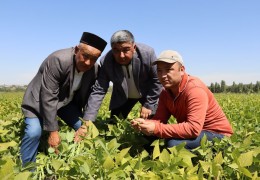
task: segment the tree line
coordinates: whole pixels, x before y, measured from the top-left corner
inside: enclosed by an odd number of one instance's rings
[[[226,82],[223,80],[219,83],[216,82],[211,84],[208,88],[214,93],[259,93],[260,91],[260,81],[257,81],[254,85],[253,83],[247,84],[240,83],[236,84],[235,82],[230,86],[226,85]],[[0,85],[0,92],[21,92],[26,90],[27,85],[20,86],[16,85],[8,86],[4,85]],[[112,91],[112,89],[110,86],[110,91]]]
[[[257,81],[254,85],[253,83],[247,84],[240,83],[236,84],[234,81],[232,85],[228,86],[224,80],[221,80],[220,84],[216,82],[211,84],[208,88],[214,93],[259,93],[260,91],[260,81]]]

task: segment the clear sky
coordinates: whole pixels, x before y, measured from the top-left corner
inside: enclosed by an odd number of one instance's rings
[[[130,30],[134,34],[136,41],[147,44],[153,47],[157,55],[162,51],[168,49],[177,50],[183,57],[187,72],[202,79],[207,85],[224,80],[230,86],[233,82],[240,83],[255,83],[260,80],[260,0],[150,0],[133,0],[129,1],[115,0],[92,1],[82,0],[73,1],[69,0],[46,0],[42,1],[28,0],[20,1],[16,0],[1,0],[0,6],[0,85],[27,85],[36,73],[42,61],[51,53],[56,50],[77,45],[83,32],[88,31],[97,34],[109,42],[111,35],[116,31],[122,29]],[[109,44],[102,55],[110,49]]]

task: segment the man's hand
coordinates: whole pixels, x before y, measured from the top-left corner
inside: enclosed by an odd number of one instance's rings
[[[140,131],[145,134],[145,135],[150,136],[154,134],[155,124],[154,122],[149,120],[145,120],[142,118],[137,118],[131,121],[131,123],[132,127],[138,131]]]
[[[87,121],[75,132],[74,141],[75,142],[80,142],[82,139],[83,136],[84,138],[87,134],[87,128],[89,124],[89,122]]]
[[[140,117],[145,119],[149,118],[150,114],[151,115],[152,112],[153,111],[144,107],[142,107],[140,113]]]
[[[145,122],[140,124],[139,125],[140,128],[142,132],[143,133],[148,136],[154,135],[155,126],[155,122],[149,120],[145,120]]]
[[[143,123],[144,123],[145,120],[142,118],[135,118],[137,119],[133,119],[131,122],[132,127],[136,130],[139,131],[141,131],[141,128],[138,126]]]
[[[49,136],[48,141],[49,146],[55,149],[55,153],[58,154],[59,152],[57,148],[61,141],[60,138],[58,131],[52,131],[54,132],[50,132]]]

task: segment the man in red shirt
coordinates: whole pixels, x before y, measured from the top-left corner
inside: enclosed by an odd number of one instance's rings
[[[186,149],[192,149],[198,147],[203,136],[206,135],[208,140],[212,141],[215,137],[220,139],[226,136],[231,136],[233,133],[231,126],[228,120],[213,94],[203,82],[199,79],[186,73],[182,58],[178,52],[170,50],[167,50],[162,52],[158,58],[153,64],[157,66],[157,73],[160,81],[164,88],[160,95],[158,108],[154,117],[150,120],[138,118],[131,121],[133,127],[148,136],[154,136],[166,139],[166,143],[168,147],[175,146],[183,142],[186,142]],[[177,124],[166,124],[172,114],[177,119]]]

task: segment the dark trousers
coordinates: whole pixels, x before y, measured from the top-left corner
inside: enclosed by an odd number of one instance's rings
[[[115,109],[112,109],[111,112],[111,116],[109,117],[113,118],[114,116],[118,116],[117,117],[126,119],[129,113],[135,105],[139,100],[140,99],[128,99],[123,105]]]

